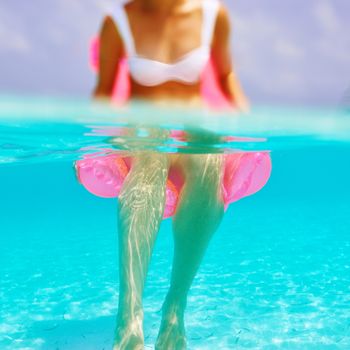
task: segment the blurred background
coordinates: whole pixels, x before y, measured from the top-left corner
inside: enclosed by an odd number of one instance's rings
[[[244,87],[252,102],[258,104],[275,105],[338,106],[350,103],[350,0],[224,0],[230,11],[232,20],[232,47],[235,66]],[[37,0],[27,1],[1,0],[0,9],[0,94],[86,97],[90,95],[94,84],[95,77],[88,64],[88,49],[90,38],[98,32],[103,14],[111,11],[117,0]]]

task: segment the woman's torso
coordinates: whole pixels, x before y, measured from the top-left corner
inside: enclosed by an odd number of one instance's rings
[[[124,51],[128,59],[131,73],[131,96],[142,99],[163,100],[176,100],[197,103],[201,102],[200,89],[200,74],[210,57],[210,49],[215,23],[217,7],[217,0],[187,0],[180,6],[170,11],[154,9],[145,9],[141,1],[134,0],[120,6],[114,20],[123,41]]]

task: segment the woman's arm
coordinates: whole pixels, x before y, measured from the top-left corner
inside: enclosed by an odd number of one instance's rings
[[[99,65],[97,83],[93,93],[95,98],[110,98],[112,93],[116,74],[117,74],[118,65],[123,53],[123,47],[121,38],[115,25],[113,20],[109,15],[104,19],[100,33]]]
[[[222,90],[228,98],[240,111],[247,112],[249,111],[249,102],[242,89],[237,76],[234,71],[232,64],[230,49],[230,23],[227,11],[224,7],[221,7],[219,11],[215,28],[212,51],[212,56],[218,76],[219,83]]]

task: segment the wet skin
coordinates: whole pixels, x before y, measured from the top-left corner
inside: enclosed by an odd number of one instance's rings
[[[124,183],[119,197],[118,224],[120,283],[119,303],[114,350],[121,349],[144,349],[142,296],[150,260],[164,210],[166,182],[170,166],[176,166],[183,174],[185,181],[173,221],[174,255],[170,286],[162,308],[162,318],[155,349],[159,350],[186,349],[184,314],[187,302],[187,295],[210,240],[221,221],[224,211],[220,190],[223,157],[219,154],[179,154],[175,156],[147,151],[134,153],[130,171]],[[133,36],[137,53],[147,58],[171,64],[187,53],[200,46],[202,15],[202,5],[200,0],[134,0],[125,7]],[[227,11],[221,5],[216,22],[212,43],[212,57],[217,71],[220,88],[235,105],[243,111],[248,109],[248,103],[232,67],[229,45],[229,21]],[[100,35],[100,62],[98,79],[94,94],[96,98],[110,99],[120,59],[125,56],[124,44],[112,18],[107,16],[104,20]],[[187,84],[171,81],[156,86],[146,87],[131,80],[131,98],[156,102],[163,101],[177,101],[186,106],[201,104],[200,83]]]

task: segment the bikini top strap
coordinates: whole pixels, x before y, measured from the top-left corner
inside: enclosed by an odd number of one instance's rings
[[[118,4],[114,11],[113,16],[116,25],[124,43],[127,55],[130,56],[135,54],[135,46],[134,41],[130,27],[129,21],[126,13],[124,5],[132,0],[119,0]]]
[[[202,45],[210,47],[213,36],[217,15],[219,10],[220,4],[218,0],[203,0],[203,12],[202,35]]]

